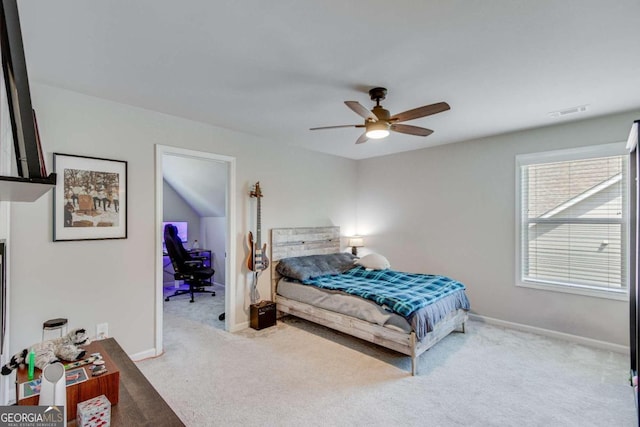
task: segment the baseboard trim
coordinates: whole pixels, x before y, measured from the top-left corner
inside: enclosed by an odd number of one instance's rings
[[[626,346],[570,334],[537,327],[527,325],[493,318],[476,314],[469,314],[470,319],[475,320],[489,324],[536,334],[564,340],[597,348],[624,354],[630,354],[630,348]]]
[[[233,327],[231,329],[229,332],[234,333],[248,328],[249,326],[249,322],[247,321],[242,323],[237,324]]]
[[[145,350],[141,352],[129,355],[129,356],[132,360],[132,361],[136,362],[149,358],[155,357],[159,355],[156,350],[155,348],[150,348],[152,349]]]

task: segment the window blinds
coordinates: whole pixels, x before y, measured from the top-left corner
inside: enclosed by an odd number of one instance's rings
[[[521,166],[521,259],[521,274],[524,281],[622,290],[626,289],[626,252],[627,230],[626,224],[627,184],[627,165],[626,156],[607,157],[525,165]]]

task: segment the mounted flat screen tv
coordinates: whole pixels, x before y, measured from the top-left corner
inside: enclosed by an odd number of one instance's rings
[[[180,239],[183,243],[187,243],[188,241],[188,222],[184,221],[172,221],[168,222],[163,222],[162,231],[163,229],[163,236],[164,234],[164,229],[167,224],[171,224],[175,226],[177,229],[177,234]]]
[[[47,178],[44,160],[32,106],[21,29],[16,0],[1,0],[0,5],[0,39],[1,59],[3,71],[2,76],[4,82],[15,151],[17,170],[19,177],[38,180]],[[51,174],[50,178],[55,181],[55,175]]]

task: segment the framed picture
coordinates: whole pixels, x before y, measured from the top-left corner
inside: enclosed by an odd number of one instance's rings
[[[54,169],[58,177],[54,193],[53,214],[54,218],[53,241],[61,241],[117,239],[127,238],[127,162],[123,161],[56,153],[53,153]]]

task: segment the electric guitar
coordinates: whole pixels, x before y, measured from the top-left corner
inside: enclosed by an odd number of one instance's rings
[[[257,221],[256,240],[254,243],[252,232],[249,232],[248,241],[250,252],[247,262],[248,269],[255,272],[260,272],[267,269],[269,266],[269,260],[266,251],[267,247],[266,243],[262,246],[261,239],[261,202],[262,194],[259,183],[258,181],[250,193],[250,197],[254,197],[257,198]]]

